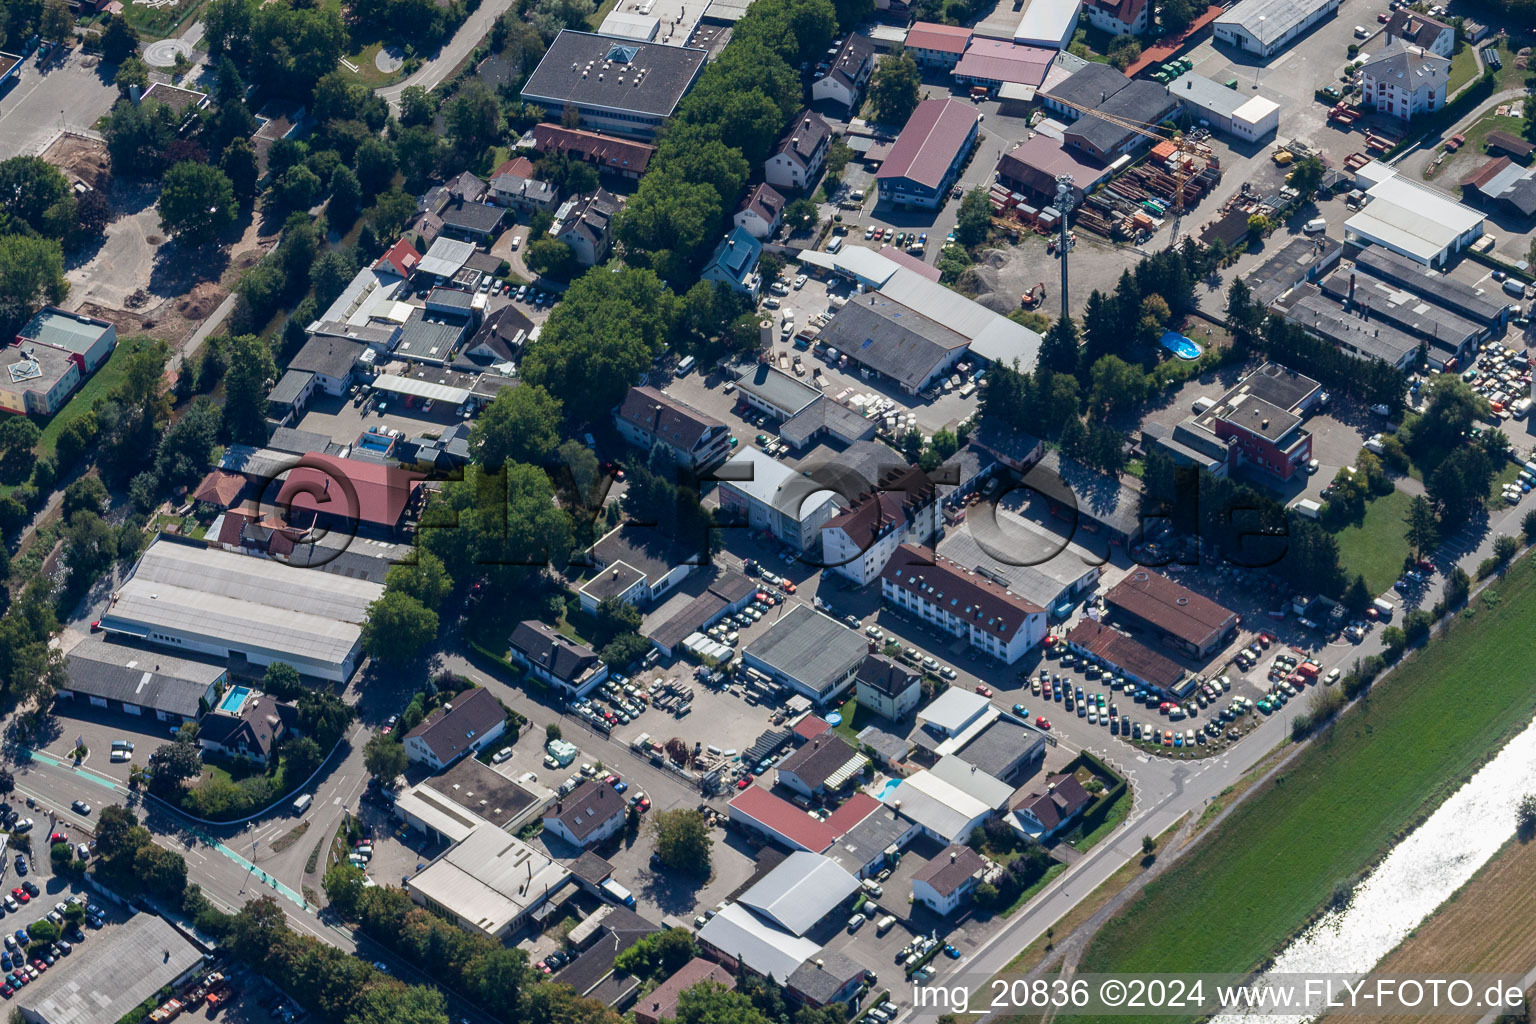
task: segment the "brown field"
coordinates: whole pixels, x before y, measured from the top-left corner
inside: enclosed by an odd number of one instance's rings
[[[1395,950],[1372,973],[1387,976],[1429,976],[1448,973],[1495,973],[1510,972],[1522,974],[1536,964],[1536,881],[1536,843],[1510,842],[1481,871]],[[1377,1018],[1350,1014],[1349,1024],[1472,1024],[1483,1016],[1479,1011],[1462,1016],[1441,1015],[1418,1017],[1398,1016]]]

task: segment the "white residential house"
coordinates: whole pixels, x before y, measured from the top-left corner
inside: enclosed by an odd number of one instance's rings
[[[1362,104],[1375,107],[1378,112],[1392,115],[1406,121],[1418,115],[1438,111],[1445,106],[1451,61],[1418,47],[1394,42],[1383,53],[1361,67]]]
[[[461,694],[432,713],[405,737],[404,748],[410,760],[439,771],[463,757],[478,752],[501,737],[505,731],[507,711],[490,691],[483,688],[475,688]]]
[[[1449,24],[1411,10],[1403,9],[1393,13],[1386,26],[1385,34],[1388,39],[1418,47],[1448,59],[1452,57],[1455,45],[1455,28]]]
[[[850,34],[838,49],[827,67],[821,69],[812,86],[812,96],[815,101],[829,101],[839,103],[851,112],[857,112],[865,86],[873,73],[876,53],[874,42],[868,37],[855,32]]]
[[[753,189],[734,216],[733,221],[736,226],[747,231],[759,240],[768,240],[780,226],[786,198],[766,182]]]
[[[832,138],[831,128],[821,116],[809,110],[800,113],[789,130],[780,140],[765,162],[764,175],[766,181],[777,188],[808,189],[819,179]]]
[[[967,903],[985,875],[988,861],[968,846],[956,844],[945,849],[912,878],[913,898],[941,916],[948,916]]]
[[[1151,3],[1147,0],[1085,0],[1083,11],[1090,25],[1113,35],[1143,35],[1147,30]]]
[[[856,678],[856,697],[860,705],[893,721],[898,721],[914,710],[921,699],[921,679],[919,674],[881,656],[872,654],[860,665]]]
[[[1017,594],[989,575],[974,572],[945,558],[904,545],[897,550],[880,575],[883,600],[955,636],[966,639],[974,649],[1011,665],[1044,639],[1047,625],[1045,609]]]
[[[902,543],[922,547],[933,543],[938,535],[942,518],[942,507],[936,486],[926,474],[914,467],[901,467],[885,475],[874,492],[860,496],[852,506],[836,515],[822,527],[823,565],[863,586],[877,579],[891,557]]]

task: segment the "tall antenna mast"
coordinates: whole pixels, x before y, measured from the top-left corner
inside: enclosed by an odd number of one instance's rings
[[[1068,288],[1068,215],[1073,205],[1073,177],[1070,173],[1056,176],[1056,205],[1061,215],[1059,224],[1060,284],[1061,317],[1064,321],[1069,315]]]

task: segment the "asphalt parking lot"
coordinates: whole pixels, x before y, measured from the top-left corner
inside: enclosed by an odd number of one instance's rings
[[[63,129],[90,131],[97,119],[109,110],[119,96],[111,76],[95,57],[83,55],[77,49],[58,64],[40,70],[34,57],[25,63],[16,80],[0,93],[0,159],[39,153]]]

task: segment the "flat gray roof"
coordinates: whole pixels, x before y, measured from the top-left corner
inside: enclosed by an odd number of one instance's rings
[[[276,655],[292,655],[322,664],[339,665],[349,657],[358,642],[368,605],[383,594],[382,585],[334,574],[291,567],[271,559],[182,544],[159,538],[153,541],[101,620],[105,629],[139,635],[157,631],[174,636],[204,637],[235,650],[253,650]]]
[[[804,935],[835,906],[858,890],[859,882],[847,870],[823,855],[797,850],[739,897],[738,901],[793,934]]]
[[[112,643],[99,636],[89,636],[69,651],[65,661],[69,678],[66,688],[75,693],[123,702],[192,718],[200,714],[199,700],[208,694],[213,685],[226,676],[226,668],[219,664],[182,659],[159,651],[149,651],[130,644]]]
[[[777,621],[761,636],[747,647],[744,653],[784,676],[795,679],[819,692],[826,683],[841,675],[869,652],[864,638],[830,617],[804,605],[797,605]]]
[[[666,117],[672,113],[699,73],[707,54],[705,50],[619,37],[611,37],[567,29],[560,32],[521,91],[526,100],[546,100],[612,110],[625,110]]]
[[[121,926],[96,933],[101,938],[82,948],[83,955],[74,957],[16,994],[17,1005],[33,1019],[53,1024],[99,1024],[116,1021],[142,1002],[195,969],[203,959],[202,953],[162,918],[142,911]]]

